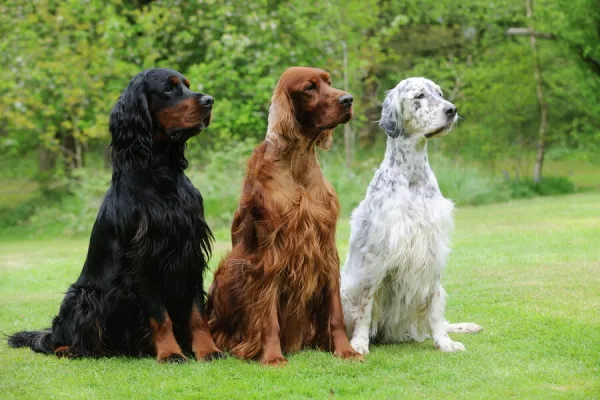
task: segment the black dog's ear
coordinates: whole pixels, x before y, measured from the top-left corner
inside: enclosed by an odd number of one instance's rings
[[[401,117],[401,104],[398,104],[399,100],[395,94],[395,90],[391,90],[388,94],[385,99],[383,104],[381,116],[379,123],[380,127],[385,130],[386,134],[391,138],[395,138],[403,133],[403,129]]]
[[[109,128],[112,136],[111,153],[114,165],[124,167],[138,165],[144,168],[151,157],[152,139],[152,120],[148,106],[148,102],[145,91],[145,71],[133,77],[126,89],[122,92],[110,115]]]

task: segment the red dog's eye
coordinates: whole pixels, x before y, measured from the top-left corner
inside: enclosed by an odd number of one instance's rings
[[[314,82],[312,83],[306,87],[305,88],[304,90],[307,91],[311,91],[316,90],[317,86]]]

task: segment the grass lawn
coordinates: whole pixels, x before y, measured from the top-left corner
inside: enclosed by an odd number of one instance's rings
[[[449,296],[447,318],[451,321],[473,321],[483,326],[485,331],[476,335],[452,335],[466,346],[467,352],[447,354],[436,351],[431,343],[373,346],[364,363],[349,362],[336,359],[329,354],[309,351],[289,356],[289,366],[282,368],[266,368],[232,358],[207,364],[160,365],[151,359],[68,360],[36,354],[26,349],[16,350],[7,348],[5,340],[0,343],[0,398],[77,398],[86,399],[149,398],[373,398],[600,398],[600,193],[588,193],[569,196],[529,200],[457,210],[452,253],[444,280]],[[56,239],[52,240],[1,242],[0,247],[0,334],[48,326],[69,284],[77,278],[86,252],[87,240]],[[341,257],[345,257],[350,229],[346,220],[340,223],[338,238]],[[212,267],[227,247],[227,238],[221,233]]]

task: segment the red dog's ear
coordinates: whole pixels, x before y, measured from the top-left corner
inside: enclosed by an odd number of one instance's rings
[[[269,112],[267,138],[276,144],[278,148],[283,149],[288,142],[298,138],[300,134],[299,124],[295,116],[294,107],[291,98],[284,88],[279,84],[273,95]]]
[[[332,146],[332,141],[333,129],[329,130],[326,130],[319,133],[319,137],[315,142],[316,145],[321,148],[325,150],[330,150]]]

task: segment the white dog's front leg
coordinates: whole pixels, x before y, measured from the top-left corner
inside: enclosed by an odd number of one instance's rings
[[[437,348],[445,352],[452,352],[465,350],[463,343],[455,342],[448,336],[446,322],[444,316],[445,308],[446,292],[439,284],[433,295],[429,305],[428,316],[428,321],[434,343]]]
[[[354,329],[351,341],[350,343],[354,350],[363,355],[368,354],[370,325],[372,318],[372,311],[374,299],[374,293],[375,291],[374,286],[363,288],[358,299],[358,310],[355,319]]]

